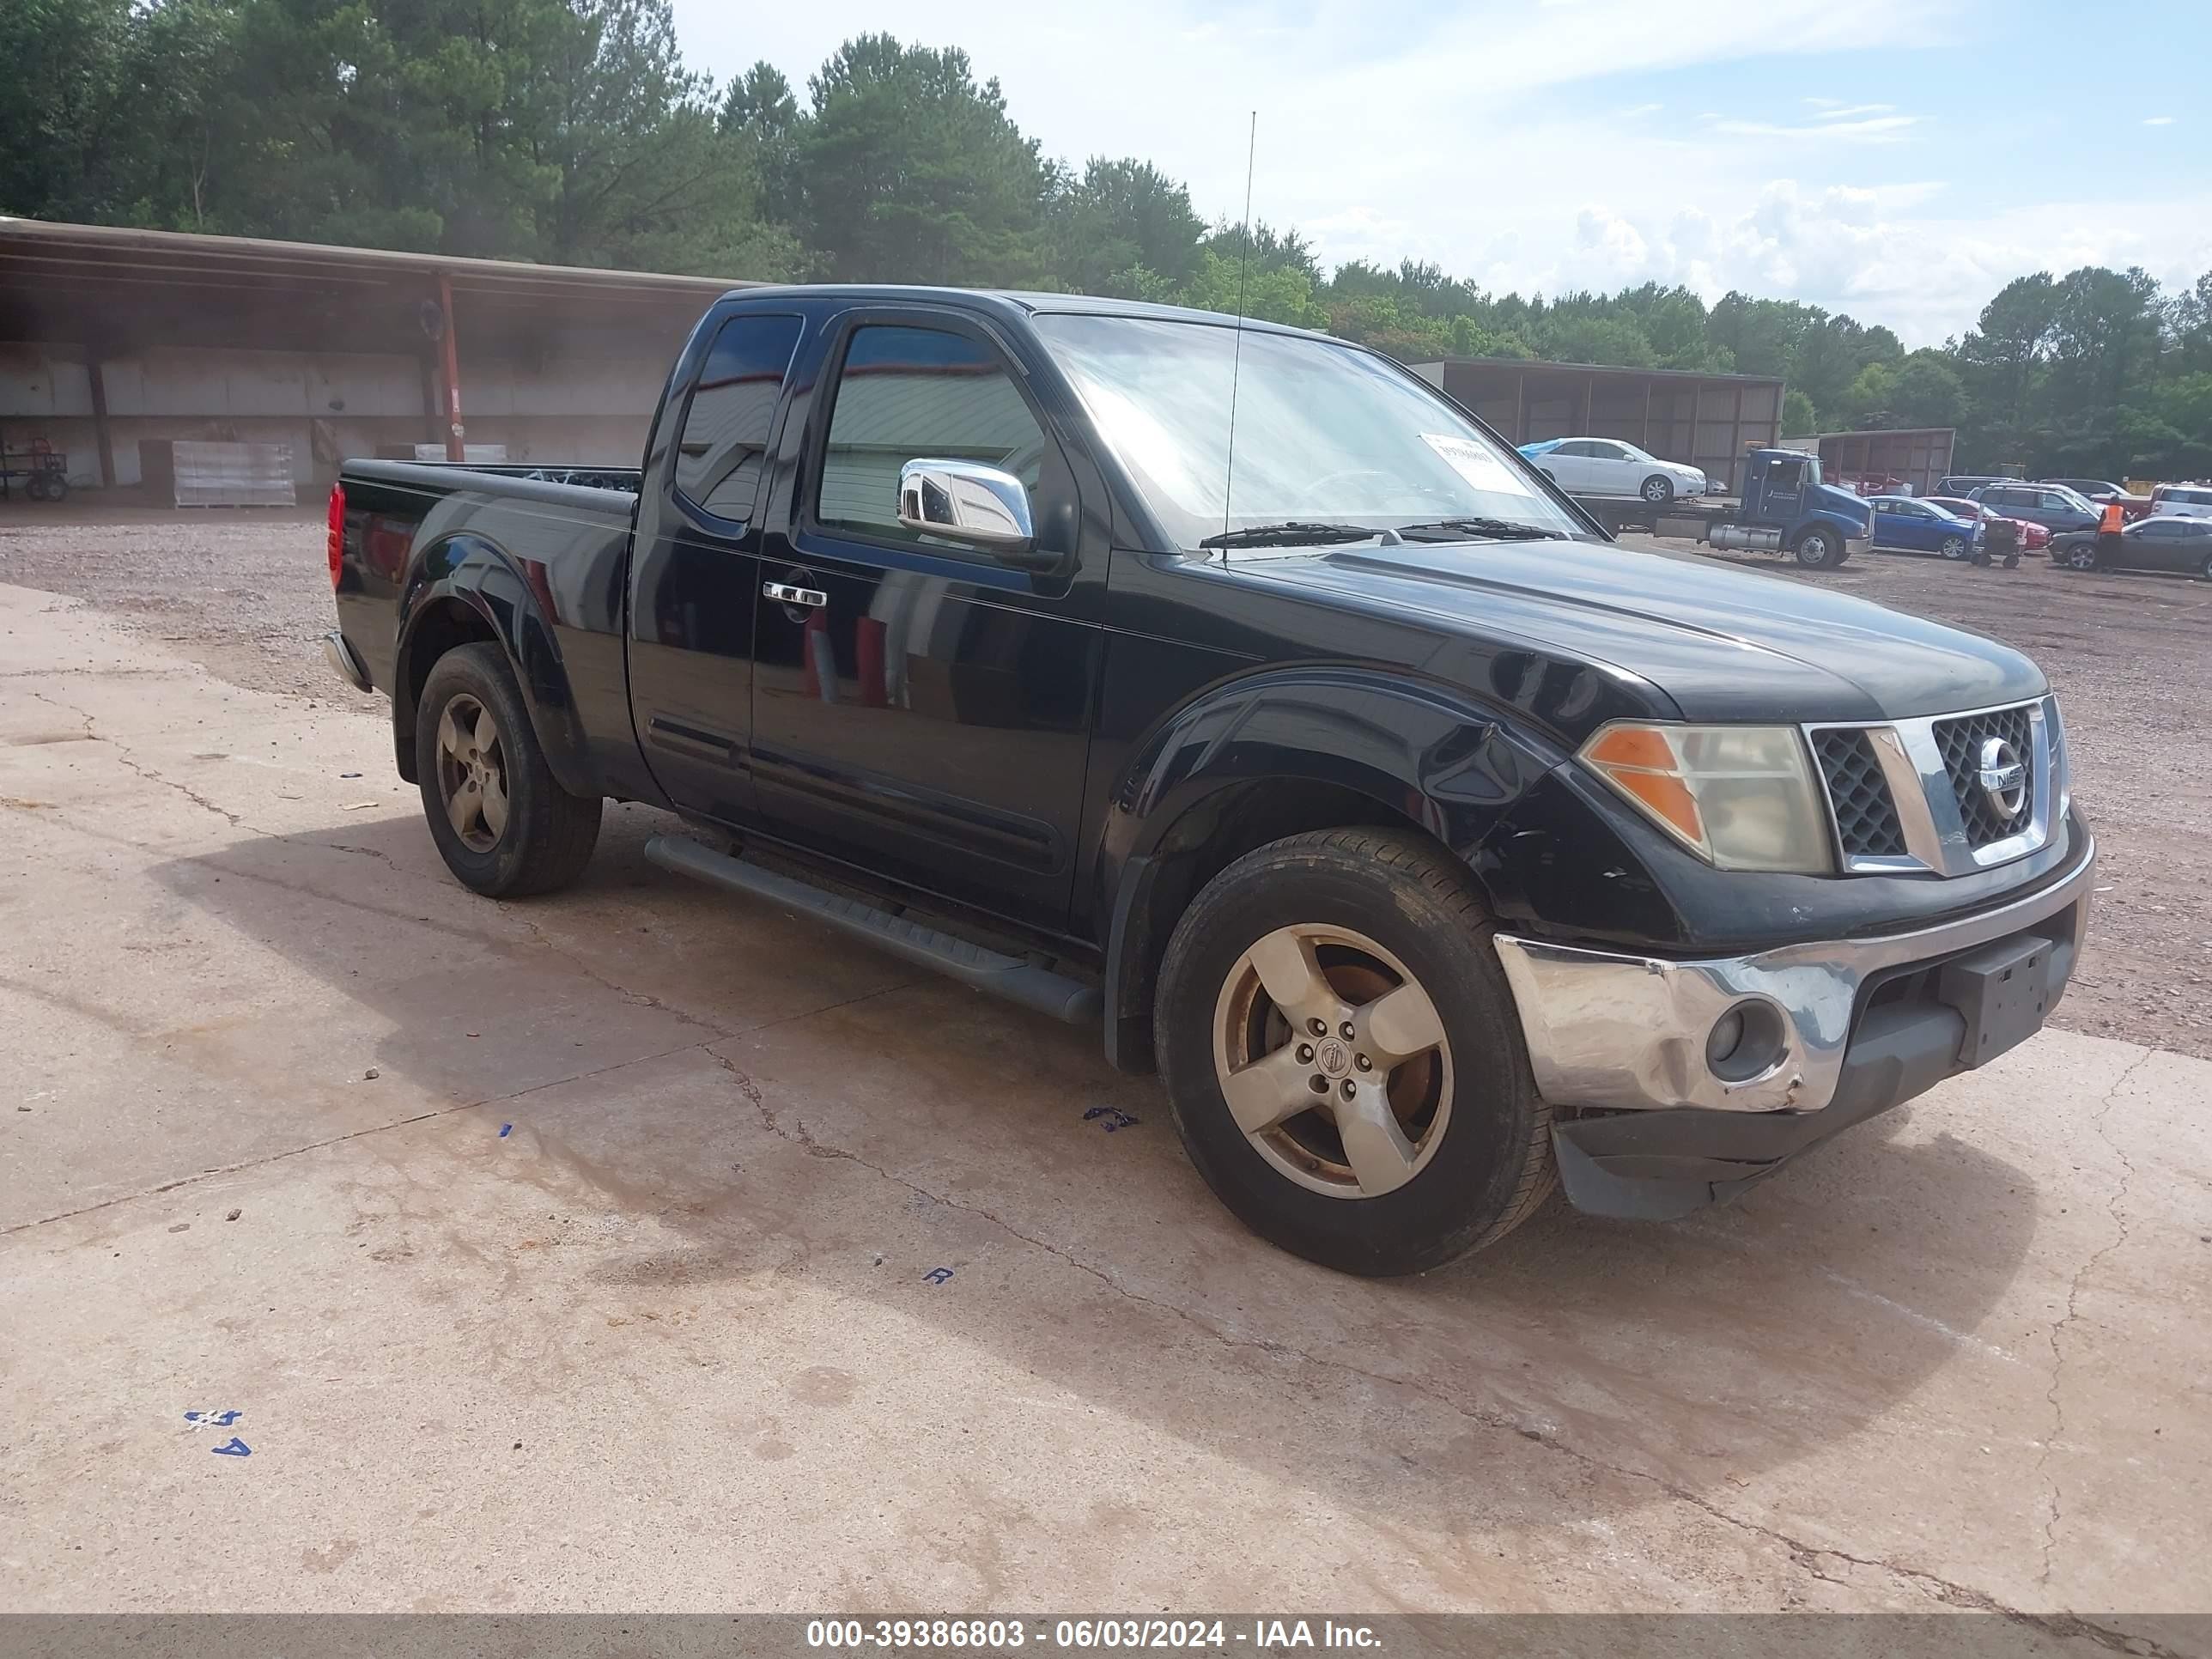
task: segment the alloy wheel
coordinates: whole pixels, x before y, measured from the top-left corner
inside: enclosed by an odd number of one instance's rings
[[[473,696],[459,693],[447,701],[438,727],[438,782],[441,799],[454,832],[471,851],[485,854],[496,847],[506,828],[509,808],[507,763],[501,734],[489,710]]]
[[[1213,1040],[1217,1079],[1233,1119],[1256,1151],[1279,1173],[1310,1190],[1345,1200],[1377,1196],[1403,1186],[1428,1164],[1449,1129],[1454,1084],[1449,1042],[1433,1001],[1399,957],[1364,934],[1328,925],[1303,924],[1277,929],[1255,942],[1231,968],[1216,1003]]]

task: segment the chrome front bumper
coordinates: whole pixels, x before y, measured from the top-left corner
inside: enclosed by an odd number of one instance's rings
[[[1495,942],[1516,1001],[1538,1091],[1554,1106],[1650,1109],[1694,1108],[1738,1113],[1810,1113],[1826,1107],[1838,1091],[1863,987],[1876,975],[1938,961],[2038,927],[2073,910],[2064,924],[2069,969],[2087,926],[2095,867],[2094,842],[2064,878],[2024,898],[1941,926],[1883,937],[1803,944],[1743,957],[1686,961],[1578,949],[1500,933]],[[1765,1002],[1780,1013],[1786,1040],[1778,1061],[1756,1075],[1733,1083],[1716,1075],[1706,1061],[1706,1042],[1717,1019],[1746,1000]]]

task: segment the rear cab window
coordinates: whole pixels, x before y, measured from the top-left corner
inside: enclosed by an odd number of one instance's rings
[[[716,335],[686,409],[675,459],[675,488],[689,502],[704,513],[739,525],[749,521],[757,500],[769,438],[786,374],[802,330],[801,319],[789,315],[739,314],[725,320]]]

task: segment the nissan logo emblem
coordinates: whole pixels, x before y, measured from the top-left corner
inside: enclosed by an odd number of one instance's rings
[[[1978,781],[1988,803],[2001,820],[2008,821],[2018,816],[2027,795],[2027,769],[2013,746],[2005,738],[1991,737],[1982,744],[1979,753]]]

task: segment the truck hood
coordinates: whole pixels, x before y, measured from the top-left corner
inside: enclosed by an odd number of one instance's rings
[[[1439,650],[1432,667],[1483,660],[1485,642],[1510,653],[1534,646],[1646,682],[1689,720],[1797,722],[1899,718],[1985,707],[2038,696],[2048,690],[2045,677],[2028,657],[1988,639],[1794,579],[1739,570],[1693,556],[1673,556],[1601,544],[1550,540],[1360,547],[1232,561],[1238,573],[1329,597],[1334,605],[1425,617],[1453,641],[1472,641],[1477,651]]]

